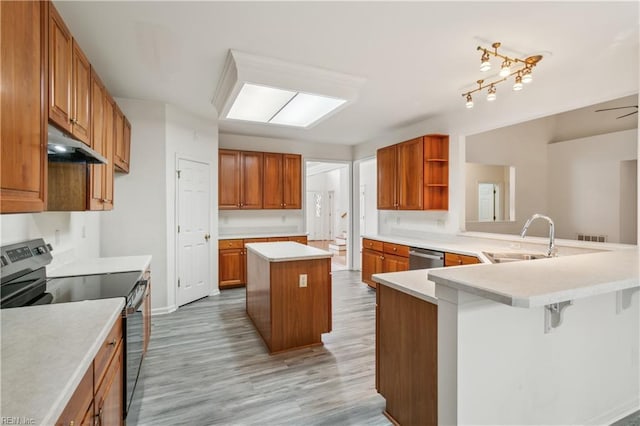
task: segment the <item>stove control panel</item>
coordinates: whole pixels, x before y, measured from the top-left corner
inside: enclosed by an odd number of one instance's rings
[[[45,266],[51,262],[52,258],[51,254],[52,248],[50,244],[45,243],[43,239],[35,239],[0,247],[0,264],[3,276],[22,270],[28,269],[33,270]]]

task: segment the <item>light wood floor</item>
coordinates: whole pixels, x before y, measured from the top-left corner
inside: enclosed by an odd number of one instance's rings
[[[383,415],[384,400],[375,390],[375,292],[360,282],[360,272],[341,271],[333,273],[333,332],[323,335],[324,346],[270,356],[245,312],[245,288],[224,290],[219,296],[209,297],[180,308],[176,313],[152,317],[152,336],[148,352],[143,364],[131,411],[127,420],[128,425],[269,425],[390,425]]]
[[[331,257],[332,261],[331,267],[332,271],[341,271],[347,269],[346,262],[346,251],[341,255],[335,254]],[[329,244],[333,241],[329,240],[309,240],[307,245],[319,248],[325,250],[329,251]]]

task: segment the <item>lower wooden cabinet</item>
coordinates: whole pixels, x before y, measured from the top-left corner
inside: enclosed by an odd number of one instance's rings
[[[254,238],[239,239],[219,240],[219,289],[233,288],[246,285],[247,267],[245,245],[249,243],[264,242],[292,241],[307,245],[307,235],[301,235],[302,236],[282,237]]]
[[[376,389],[386,400],[385,414],[392,419],[394,424],[405,425],[437,425],[438,392],[437,365],[437,305],[433,304],[384,285],[379,285],[377,289],[376,324]]]
[[[122,329],[122,318],[118,317],[79,384],[55,425],[61,426],[78,425],[120,426],[124,424],[123,414],[124,410],[123,353],[124,347]]]
[[[445,267],[450,266],[457,266],[461,265],[476,264],[481,262],[477,257],[473,256],[464,255],[455,253],[451,253],[447,252],[445,255]]]
[[[372,279],[372,274],[391,272],[407,271],[409,268],[409,261],[408,256],[409,250],[408,246],[368,239],[363,239],[362,258],[362,281],[371,287],[376,289],[376,284]]]

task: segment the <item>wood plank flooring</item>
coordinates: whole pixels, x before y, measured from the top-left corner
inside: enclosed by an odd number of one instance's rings
[[[143,364],[127,424],[132,425],[311,425],[391,425],[382,413],[385,403],[375,389],[375,292],[362,284],[358,271],[333,272],[333,332],[323,335],[324,346],[299,350],[271,356],[245,313],[245,288],[224,290],[219,296],[209,297],[180,308],[176,313],[152,317],[152,336],[148,352]]]

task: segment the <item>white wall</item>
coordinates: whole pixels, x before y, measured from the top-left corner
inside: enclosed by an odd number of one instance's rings
[[[103,213],[101,223],[101,250],[103,256],[113,256],[147,254],[152,254],[152,308],[155,313],[169,312],[176,309],[175,243],[175,191],[176,155],[180,153],[188,157],[212,162],[212,174],[216,177],[212,183],[212,233],[216,236],[217,225],[215,215],[217,208],[217,125],[215,121],[208,122],[161,103],[128,99],[117,99],[118,103],[132,125],[131,148],[131,172],[127,175],[116,175],[113,211]],[[217,257],[212,254],[213,270],[211,280],[212,292],[217,286]]]
[[[638,189],[630,185],[622,186],[622,161],[636,160],[637,156],[637,130],[635,129],[550,144],[548,148],[549,198],[549,213],[556,223],[556,234],[559,238],[576,239],[578,233],[607,236],[607,242],[621,243],[622,218],[626,215],[621,211],[621,199],[632,199],[635,204]],[[624,188],[635,193],[621,193]]]
[[[364,216],[364,228],[360,230],[360,235],[375,235],[377,232],[378,221],[377,202],[377,163],[375,158],[360,162],[359,167],[359,185],[364,187],[365,195],[364,208],[364,212],[360,211],[360,217]],[[354,199],[354,204],[360,202]],[[355,225],[359,226],[359,222]]]
[[[50,266],[54,267],[71,261],[78,258],[91,258],[98,257],[100,253],[100,216],[103,212],[44,212],[29,214],[6,214],[0,215],[1,230],[0,235],[0,246],[24,241],[29,239],[42,238],[53,246],[53,260]]]

